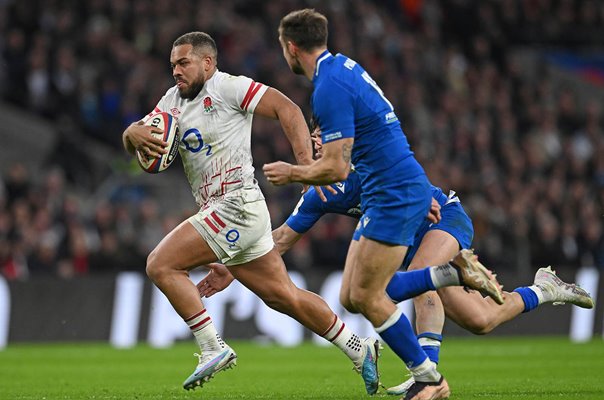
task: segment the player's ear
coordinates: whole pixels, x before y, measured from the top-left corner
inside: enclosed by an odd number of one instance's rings
[[[202,64],[205,70],[207,71],[211,69],[215,62],[214,58],[213,56],[209,54],[205,54],[202,58]]]
[[[297,56],[299,51],[299,47],[293,42],[288,40],[286,44],[289,54],[295,57],[296,56]]]

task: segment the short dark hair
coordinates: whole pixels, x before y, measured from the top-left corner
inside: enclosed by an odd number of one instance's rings
[[[303,50],[308,51],[327,45],[328,31],[327,26],[328,22],[326,17],[313,9],[304,9],[291,12],[281,19],[279,27],[279,33],[281,37],[290,40]]]
[[[212,37],[208,34],[204,32],[195,31],[197,32],[191,32],[184,34],[175,40],[172,47],[189,44],[193,46],[193,51],[197,54],[201,55],[205,50],[207,53],[208,49],[216,59],[217,55],[217,47],[215,42]]]

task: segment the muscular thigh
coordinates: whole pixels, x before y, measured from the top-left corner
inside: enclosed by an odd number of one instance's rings
[[[459,252],[459,242],[449,233],[442,230],[429,230],[424,236],[420,243],[419,247],[414,255],[408,268],[410,270],[423,268],[429,266],[435,266],[444,264],[453,258]]]
[[[378,293],[382,293],[385,289],[387,284],[395,272],[400,266],[407,250],[406,246],[391,245],[379,242],[362,236],[358,242],[355,259],[352,265],[353,267],[350,273],[350,283],[352,287],[374,290]]]
[[[295,287],[287,272],[284,262],[276,249],[273,249],[266,254],[249,262],[232,266],[228,266],[229,270],[234,277],[245,286],[261,298],[266,299],[274,295],[277,291],[290,290]]]
[[[200,265],[216,261],[217,257],[212,250],[198,232],[188,221],[184,221],[168,234],[156,247],[152,252],[150,256],[157,265],[169,265],[176,269],[183,270],[189,270]]]

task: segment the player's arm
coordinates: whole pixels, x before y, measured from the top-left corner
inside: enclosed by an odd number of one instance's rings
[[[276,247],[280,254],[283,255],[304,235],[295,231],[285,223],[279,227],[272,231],[273,238]]]
[[[297,163],[301,165],[306,165],[312,163],[312,146],[309,131],[300,108],[287,97],[279,91],[273,88],[268,88],[256,107],[254,113],[256,115],[261,115],[270,118],[279,120],[280,124],[292,147]]]
[[[282,185],[292,182],[298,182],[316,185],[324,185],[344,180],[346,179],[350,170],[351,153],[354,141],[355,125],[355,112],[354,108],[356,100],[352,93],[337,83],[321,85],[322,90],[314,92],[313,99],[313,114],[318,122],[324,136],[322,146],[323,154],[321,158],[308,165],[293,166],[284,162],[266,164],[263,168],[265,175],[270,182],[276,185]]]
[[[345,180],[348,176],[350,169],[350,163],[352,147],[354,142],[354,138],[344,138],[327,143],[324,143],[322,147],[322,157],[311,164],[307,165],[292,165],[281,161],[264,165],[263,170],[268,180],[275,185],[284,185],[293,182],[298,182],[315,185],[324,185]]]

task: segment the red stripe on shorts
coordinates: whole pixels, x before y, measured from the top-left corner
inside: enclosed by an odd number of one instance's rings
[[[211,221],[207,216],[206,218],[205,216],[204,221],[215,233],[219,233],[220,231]]]
[[[211,212],[211,214],[210,214],[212,217],[218,224],[220,226],[223,228],[227,227],[226,226],[226,224],[219,218],[215,212]]]

